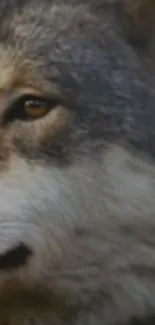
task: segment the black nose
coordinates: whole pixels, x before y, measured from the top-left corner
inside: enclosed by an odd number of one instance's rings
[[[21,243],[22,244],[19,244],[15,247],[7,251],[1,255],[0,256],[0,270],[6,270],[15,269],[23,266],[27,263],[28,259],[32,253],[32,252],[26,245]]]

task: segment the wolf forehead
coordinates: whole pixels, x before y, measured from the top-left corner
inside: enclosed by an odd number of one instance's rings
[[[39,87],[42,92],[52,92],[53,87],[58,91],[59,95],[66,99],[83,120],[87,120],[93,139],[99,137],[105,140],[112,136],[123,137],[126,141],[131,143],[138,148],[155,155],[154,122],[155,115],[154,110],[155,96],[153,92],[153,85],[150,81],[148,86],[148,75],[142,73],[141,63],[133,47],[129,43],[122,31],[121,22],[113,18],[113,4],[118,3],[118,9],[121,1],[103,1],[103,7],[108,4],[109,8],[102,16],[91,10],[95,5],[95,1],[91,1],[88,5],[83,2],[71,1],[51,1],[47,0],[43,2],[37,0],[33,2],[29,0],[22,1],[18,0],[14,1],[9,0],[0,2],[0,68],[1,72],[0,83],[0,89],[6,89],[14,85],[32,84]],[[82,123],[82,128],[87,124]]]
[[[102,53],[98,48],[94,46],[92,40],[86,40],[85,35],[82,35],[84,28],[89,24],[93,29],[92,18],[86,11],[86,6],[82,5],[73,5],[72,1],[65,4],[57,1],[53,2],[47,1],[42,2],[38,1],[30,2],[32,1],[15,1],[15,4],[8,0],[7,4],[2,1],[0,5],[1,26],[0,37],[0,55],[1,77],[1,88],[9,87],[9,83],[23,79],[28,82],[33,84],[40,85],[44,89],[47,85],[46,81],[55,83],[62,91],[66,90],[75,98],[82,96],[83,85],[92,79],[90,84],[94,89],[94,96],[99,88],[94,82],[96,76],[97,77],[102,60]],[[90,96],[90,89],[85,88],[85,98]]]
[[[30,1],[15,1],[15,4],[8,0],[7,4],[2,1],[0,5],[1,26],[0,35],[0,66],[1,70],[0,87],[5,89],[15,85],[30,84],[41,87],[41,91],[52,92],[53,85],[60,95],[68,99],[77,110],[81,114],[91,111],[91,116],[95,115],[96,109],[103,109],[103,99],[106,104],[109,99],[113,100],[112,96],[107,97],[111,88],[109,84],[109,73],[112,73],[112,66],[109,71],[108,57],[106,53],[103,61],[103,51],[94,41],[97,37],[97,31],[100,19],[88,11],[88,6],[80,4],[76,6],[76,1],[69,1],[66,3],[59,1],[52,2],[48,1],[41,2],[37,1],[32,2]],[[106,52],[111,52],[111,48],[107,48]]]

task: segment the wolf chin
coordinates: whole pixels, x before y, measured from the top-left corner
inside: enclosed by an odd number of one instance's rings
[[[153,324],[155,320],[155,117],[155,44],[154,40],[155,2],[143,0],[77,0],[1,0],[0,5],[0,325],[102,325]]]

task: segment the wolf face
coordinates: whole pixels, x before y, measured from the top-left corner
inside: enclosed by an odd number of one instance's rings
[[[154,128],[155,114],[154,16],[155,5],[142,0],[102,1],[50,0],[14,0],[1,0],[0,5],[0,325],[65,325],[91,325],[128,324],[135,319],[147,319],[154,314],[155,302],[155,134]]]

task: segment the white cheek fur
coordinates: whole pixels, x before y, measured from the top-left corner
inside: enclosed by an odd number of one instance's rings
[[[110,146],[103,155],[103,160],[99,163],[90,159],[77,160],[72,166],[65,170],[50,166],[28,165],[24,160],[17,157],[12,157],[9,169],[1,175],[0,190],[0,254],[19,243],[17,242],[23,242],[32,248],[33,254],[28,265],[21,272],[21,277],[26,272],[30,273],[26,281],[42,278],[43,274],[51,271],[54,264],[63,258],[63,250],[68,246],[69,242],[74,240],[74,232],[77,227],[91,228],[95,227],[93,235],[97,237],[99,229],[102,234],[109,233],[122,224],[131,226],[139,223],[144,224],[155,223],[152,218],[155,208],[155,171],[152,165],[141,161],[133,155],[122,148],[118,146]]]
[[[103,159],[99,162],[89,159],[75,160],[74,164],[66,169],[61,169],[55,166],[42,166],[36,165],[30,166],[23,160],[13,156],[10,164],[10,168],[1,175],[0,190],[0,254],[22,241],[31,248],[33,253],[27,264],[19,269],[10,273],[0,272],[0,288],[4,285],[6,280],[10,279],[19,281],[23,287],[30,288],[36,285],[42,286],[46,289],[65,291],[75,299],[86,300],[90,297],[85,294],[85,290],[89,289],[90,294],[102,286],[109,289],[117,286],[119,291],[110,291],[111,296],[116,295],[115,299],[122,305],[124,302],[124,318],[128,316],[128,309],[125,308],[125,304],[129,304],[135,310],[135,314],[142,314],[145,296],[143,292],[151,299],[149,280],[133,276],[132,267],[143,264],[154,268],[155,258],[153,253],[155,245],[155,237],[152,231],[155,225],[154,213],[155,209],[155,170],[151,162],[143,162],[133,154],[119,146],[111,145],[103,154]],[[133,296],[133,280],[136,285],[139,294]],[[110,313],[107,317],[116,317]]]

